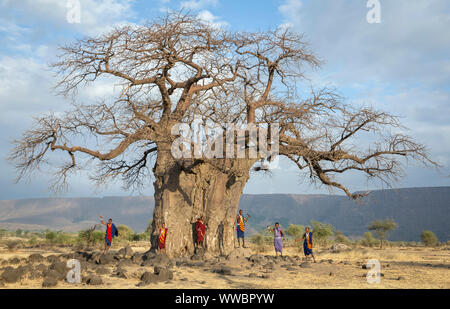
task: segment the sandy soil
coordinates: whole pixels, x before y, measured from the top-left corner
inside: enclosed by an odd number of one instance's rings
[[[216,259],[204,262],[199,265],[174,265],[172,269],[174,276],[173,281],[154,283],[142,287],[138,287],[142,273],[146,271],[153,271],[153,267],[147,266],[141,266],[137,263],[124,267],[128,275],[127,280],[113,275],[116,265],[110,265],[100,266],[108,271],[101,275],[103,285],[94,286],[83,283],[74,285],[61,280],[55,288],[165,288],[169,289],[198,288],[213,288],[217,289],[238,288],[276,288],[280,289],[291,288],[321,289],[326,288],[338,289],[347,288],[358,289],[425,288],[450,289],[450,246],[437,248],[407,247],[381,249],[375,248],[357,248],[335,254],[328,249],[315,249],[317,263],[309,263],[309,268],[298,266],[304,262],[298,247],[286,247],[284,255],[293,258],[289,260],[275,259],[273,270],[268,270],[263,266],[267,263],[253,265],[246,258]],[[40,249],[19,249],[12,252],[4,248],[0,248],[1,275],[4,267],[9,266],[16,267],[29,264],[27,259],[30,254],[38,253],[44,256],[57,255],[70,252],[68,248]],[[380,261],[382,274],[381,283],[368,284],[366,277],[368,270],[363,268],[369,259],[376,259]],[[43,277],[31,280],[25,276],[20,282],[0,284],[0,288],[42,288]],[[229,267],[232,275],[222,275],[212,271],[219,266]],[[94,264],[86,263],[88,269],[82,272],[83,276],[94,273],[99,266]],[[251,246],[243,252],[242,248],[239,254],[248,256],[256,252],[255,247]],[[133,252],[145,252],[148,248],[136,246],[132,246]],[[11,264],[10,260],[17,257],[21,262],[17,264]],[[258,253],[264,255],[274,255],[273,250]],[[41,263],[48,266],[49,262],[45,261]],[[252,272],[255,277],[248,277]]]

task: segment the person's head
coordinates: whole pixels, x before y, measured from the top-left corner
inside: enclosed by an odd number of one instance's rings
[[[279,226],[279,222],[276,222],[275,224],[275,228],[278,228]]]
[[[108,220],[108,224],[112,224],[112,219],[110,217]]]
[[[307,225],[305,228],[305,232],[308,233],[310,229],[309,228]]]
[[[241,215],[243,214],[243,210],[241,208],[239,211],[240,216]]]
[[[200,216],[199,219],[201,221],[203,221],[203,216]]]
[[[165,228],[165,222],[162,222],[162,226],[161,224],[162,228]]]

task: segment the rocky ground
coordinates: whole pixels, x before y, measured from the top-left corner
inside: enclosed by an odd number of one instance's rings
[[[356,288],[450,288],[450,247],[444,247],[431,249],[416,247],[378,249],[372,248],[351,248],[344,246],[336,246],[316,250],[317,263],[304,260],[298,248],[292,247],[286,248],[284,257],[275,257],[271,250],[256,253],[256,248],[237,248],[228,256],[205,258],[200,254],[189,258],[177,258],[171,259],[164,254],[158,255],[146,252],[146,248],[133,245],[102,255],[101,250],[90,248],[75,250],[67,248],[37,248],[19,249],[13,252],[0,248],[0,288],[177,288]],[[381,267],[380,272],[381,284],[368,284],[366,277],[368,271],[366,264],[369,259],[379,259]],[[66,266],[69,259],[77,259],[81,266],[81,283],[67,283],[66,275],[69,270]]]

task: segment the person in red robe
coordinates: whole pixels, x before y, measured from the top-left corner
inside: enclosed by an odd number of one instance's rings
[[[203,216],[202,216],[197,220],[196,225],[196,231],[197,235],[196,239],[197,247],[200,245],[201,245],[203,249],[204,245],[204,241],[206,230],[206,226],[203,220]]]
[[[158,247],[160,252],[162,251],[166,252],[166,242],[168,230],[165,226],[165,222],[164,224],[163,222],[159,230],[159,242]]]

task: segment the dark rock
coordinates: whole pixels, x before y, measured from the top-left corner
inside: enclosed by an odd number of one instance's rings
[[[251,273],[247,276],[250,278],[256,278],[257,276],[257,274],[253,273]]]
[[[400,276],[396,279],[399,280],[404,280],[406,279],[402,276]]]
[[[34,269],[37,271],[41,272],[41,273],[45,272],[48,268],[48,267],[41,263],[42,264],[38,264],[37,267],[36,265]]]
[[[126,279],[130,278],[129,277],[126,271],[126,270],[119,268],[121,269],[117,269],[115,273],[116,276],[120,278]]]
[[[157,276],[156,274],[146,271],[141,277],[141,281],[146,284],[154,283],[159,282],[158,274]]]
[[[10,265],[11,264],[18,264],[20,263],[20,259],[16,257],[12,258],[9,260]]]
[[[262,267],[265,269],[274,269],[274,263],[272,262],[270,262],[266,264]]]
[[[138,259],[139,255],[142,261],[148,260],[151,260],[155,258],[156,257],[156,253],[152,251],[149,251],[143,254],[137,254],[136,256]]]
[[[212,270],[212,272],[224,275],[231,275],[232,273],[232,272],[230,268],[225,266],[222,266]]]
[[[362,265],[362,269],[367,269],[367,267],[364,263],[364,265]]]
[[[37,253],[35,254],[31,254],[28,258],[29,262],[34,263],[42,262],[44,259],[44,258],[41,254],[37,254]]]
[[[22,274],[20,270],[15,269],[11,267],[4,270],[4,271],[1,276],[0,279],[6,283],[14,283],[18,282],[21,278]]]
[[[90,275],[86,280],[86,283],[89,285],[99,285],[103,284],[103,281],[101,277],[99,276],[94,275]]]
[[[269,274],[263,274],[261,277],[261,278],[266,279],[270,279],[271,277],[271,275]]]
[[[67,264],[63,262],[55,262],[50,265],[49,269],[54,270],[59,274],[60,274],[60,278],[65,278],[69,269],[67,266]]]
[[[59,261],[59,257],[55,255],[50,255],[46,257],[47,262],[52,263]]]
[[[95,271],[96,273],[102,275],[111,273],[110,272],[107,268],[103,267],[98,267]]]
[[[155,270],[155,273],[160,281],[165,281],[172,280],[173,278],[173,272],[171,270],[167,269],[160,269],[162,268],[158,269],[158,273],[157,274]]]
[[[57,285],[58,284],[58,280],[54,278],[48,277],[46,277],[43,282],[42,285],[42,287],[53,287]]]
[[[47,278],[52,278],[57,280],[61,280],[65,278],[65,275],[61,274],[56,271],[52,269],[47,269],[43,274],[44,277]]]
[[[114,257],[111,253],[107,253],[99,256],[98,260],[98,264],[105,265],[113,263],[115,261]]]
[[[255,264],[261,264],[263,263],[265,259],[264,256],[263,256],[259,254],[254,254],[252,255],[247,259],[251,262]]]

